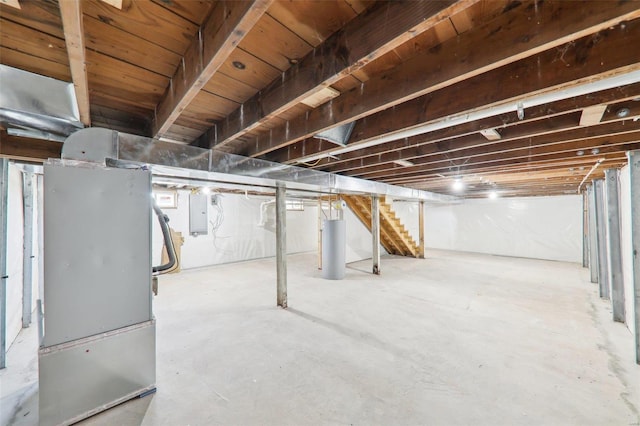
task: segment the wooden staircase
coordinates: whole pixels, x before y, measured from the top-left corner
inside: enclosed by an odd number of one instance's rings
[[[419,257],[420,253],[419,247],[401,222],[397,217],[391,206],[384,197],[380,197],[380,240],[382,245],[388,253],[397,255]],[[342,195],[341,197],[360,220],[367,228],[370,232],[372,227],[371,218],[372,207],[371,204],[371,197],[367,196],[348,195]]]

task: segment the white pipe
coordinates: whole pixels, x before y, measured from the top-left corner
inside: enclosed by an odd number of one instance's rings
[[[580,193],[582,185],[585,183],[588,178],[599,166],[605,159],[606,158],[601,158],[597,160],[597,161],[592,167],[588,173],[585,176],[581,182],[578,187],[577,192]]]

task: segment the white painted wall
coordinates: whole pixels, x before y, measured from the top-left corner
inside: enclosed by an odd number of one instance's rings
[[[210,227],[207,235],[189,236],[189,192],[181,190],[178,193],[178,209],[163,209],[170,219],[169,225],[175,230],[182,233],[185,240],[182,250],[182,268],[186,269],[267,257],[275,256],[275,203],[266,204],[263,227],[260,225],[261,213],[261,204],[273,200],[273,197],[253,197],[247,198],[243,195],[229,194],[218,194],[221,201],[223,219],[222,224],[214,235]],[[317,250],[317,207],[306,205],[304,211],[287,211],[287,253],[294,253]],[[162,236],[160,228],[154,215],[153,224],[153,257],[155,266],[160,263],[162,244]],[[208,213],[209,221],[214,223],[221,212],[209,204]]]
[[[163,209],[170,219],[170,226],[176,231],[182,232],[186,242],[182,248],[182,267],[186,269],[247,260],[275,256],[275,203],[267,204],[264,217],[265,225],[259,226],[261,215],[261,205],[266,202],[273,201],[273,197],[251,197],[247,199],[244,195],[228,194],[221,195],[224,218],[222,225],[214,237],[210,228],[208,235],[193,236],[189,235],[189,192],[181,190],[178,193],[178,209]],[[305,205],[304,211],[287,211],[287,253],[317,251],[317,208],[312,201]],[[346,263],[372,258],[371,234],[353,213],[347,207],[343,216],[346,223]],[[159,264],[162,246],[162,234],[154,216],[153,235],[153,253],[154,265]],[[210,206],[208,212],[210,222],[214,221],[219,211]],[[381,246],[381,253],[386,253]]]
[[[22,329],[23,264],[23,193],[22,189],[23,183],[22,172],[14,163],[9,164],[9,173],[7,229],[7,273],[8,277],[6,281],[7,289],[7,350]],[[35,311],[36,301],[39,297],[38,284],[38,229],[34,220],[33,237],[33,275],[32,306]],[[34,219],[37,211],[37,197],[34,197]],[[32,318],[32,327],[36,324],[35,314]],[[35,189],[36,182],[34,178],[33,183]]]
[[[582,262],[581,209],[581,195],[568,195],[566,196],[466,200],[462,204],[444,205],[426,205],[425,210],[425,241],[427,247],[434,248],[530,258],[574,262]]]
[[[632,255],[633,251],[631,237],[631,212],[630,171],[628,165],[621,169],[620,178],[620,191],[621,233],[621,245],[623,273],[623,280],[625,300],[625,323],[632,333],[635,333],[634,310],[634,295],[633,282]]]

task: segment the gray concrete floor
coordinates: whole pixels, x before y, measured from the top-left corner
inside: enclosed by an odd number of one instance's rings
[[[426,260],[394,257],[383,258],[381,277],[369,275],[370,261],[351,264],[343,281],[321,280],[313,254],[289,256],[289,310],[275,308],[275,260],[269,259],[197,270],[160,278],[160,295],[153,301],[158,324],[157,370],[157,394],[121,405],[85,421],[84,425],[285,425],[347,424],[514,425],[540,424],[551,425],[639,425],[640,367],[633,362],[633,337],[624,325],[612,322],[609,303],[598,298],[596,285],[588,283],[588,271],[575,264],[437,251],[428,251]],[[0,372],[1,424],[35,424],[37,420],[37,388],[36,335],[34,326],[20,336],[9,352],[10,368]]]

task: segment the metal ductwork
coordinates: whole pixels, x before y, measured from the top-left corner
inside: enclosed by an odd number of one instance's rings
[[[155,176],[196,180],[200,182],[215,182],[274,188],[280,183],[286,184],[288,189],[330,194],[348,193],[355,194],[373,194],[401,199],[442,203],[458,202],[458,198],[394,185],[287,165],[203,148],[160,141],[145,137],[123,133],[107,129],[93,127],[76,132],[64,142],[61,159],[102,163],[124,163],[149,166]]]
[[[56,135],[67,136],[84,127],[80,120],[73,84],[31,73],[4,65],[0,65],[0,80],[2,87],[0,94],[0,123],[8,129],[17,128],[31,131],[50,133]]]

